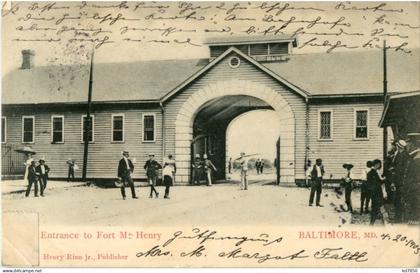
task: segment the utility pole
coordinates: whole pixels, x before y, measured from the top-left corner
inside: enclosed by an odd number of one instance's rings
[[[387,76],[387,55],[386,53],[387,49],[386,44],[386,40],[384,40],[383,43],[383,98],[384,108],[385,108],[387,100],[388,87]],[[387,155],[387,147],[388,137],[387,130],[387,126],[384,126],[383,131],[383,158],[384,162]]]
[[[90,136],[92,122],[91,121],[91,104],[92,96],[93,74],[93,68],[94,50],[92,50],[91,59],[90,69],[89,84],[88,94],[87,109],[86,115],[84,135],[85,135],[84,142],[84,146],[83,165],[82,180],[86,182],[87,168],[88,155],[89,141],[89,134]]]

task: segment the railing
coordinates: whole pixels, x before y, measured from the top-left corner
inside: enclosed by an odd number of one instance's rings
[[[24,175],[25,170],[25,166],[24,163],[27,157],[23,154],[16,152],[15,149],[20,148],[16,145],[8,144],[3,144],[1,148],[1,165],[2,176],[9,175]]]

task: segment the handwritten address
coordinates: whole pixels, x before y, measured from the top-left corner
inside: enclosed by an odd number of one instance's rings
[[[170,257],[174,255],[174,251],[169,247],[177,241],[186,241],[191,245],[190,241],[198,243],[193,249],[179,252],[179,257],[190,258],[194,258],[207,257],[206,245],[208,242],[221,241],[225,241],[232,242],[231,249],[225,250],[219,250],[212,254],[219,258],[237,260],[241,259],[254,260],[261,264],[270,261],[289,260],[313,258],[318,260],[327,259],[358,262],[359,263],[368,261],[368,253],[365,251],[347,251],[341,247],[329,248],[324,248],[317,250],[313,253],[303,248],[298,247],[293,250],[285,242],[283,237],[272,238],[267,234],[261,234],[257,237],[223,235],[219,235],[217,231],[206,230],[202,230],[195,228],[188,234],[182,231],[176,231],[170,239],[160,245],[156,245],[147,250],[136,252],[137,258],[146,258],[166,256]],[[260,251],[253,251],[252,248],[256,242],[259,248],[264,250]]]
[[[65,54],[83,52],[89,44],[98,49],[105,50],[111,45],[123,46],[133,44],[142,46],[153,45],[199,48],[204,46],[209,37],[219,37],[247,36],[251,37],[285,35],[299,38],[298,51],[311,50],[329,52],[337,50],[369,49],[382,47],[382,41],[386,39],[390,48],[410,54],[410,47],[418,47],[419,26],[418,22],[419,14],[418,3],[336,2],[311,3],[263,2],[131,2],[124,1],[111,3],[99,2],[16,2],[4,1],[2,8],[2,20],[8,31],[7,38],[10,42],[25,45],[41,44],[45,46],[59,45],[67,50]]]

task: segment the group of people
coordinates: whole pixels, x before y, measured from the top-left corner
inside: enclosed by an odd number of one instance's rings
[[[257,174],[263,174],[264,166],[265,162],[264,164],[264,160],[263,160],[259,158],[258,158],[255,163],[255,167],[257,172]]]
[[[356,177],[353,172],[354,165],[350,163],[343,164],[345,173],[341,180],[340,186],[344,189],[345,203],[349,212],[353,213],[351,194],[354,188],[360,186],[361,190],[360,203],[360,214],[369,213],[369,205],[371,202],[370,219],[370,224],[373,225],[376,220],[384,221],[381,209],[385,202],[394,204],[396,222],[416,221],[420,220],[419,210],[420,200],[420,133],[408,134],[408,139],[394,142],[385,160],[382,174],[382,161],[378,159],[366,162],[366,167],[362,172],[361,177]],[[322,189],[322,183],[325,170],[320,157],[316,163],[310,170],[311,184],[311,188],[309,200],[309,206],[313,205],[315,194],[316,196],[315,204],[322,207],[320,202]]]
[[[45,159],[39,159],[38,164],[36,162],[33,158],[29,156],[29,157],[25,164],[26,166],[25,178],[28,182],[27,188],[25,194],[26,197],[28,197],[31,191],[32,185],[34,185],[34,196],[39,198],[38,191],[39,189],[40,196],[44,197],[44,192],[47,186],[48,179],[48,175],[50,168],[45,163]]]
[[[196,154],[193,162],[192,163],[192,178],[189,185],[200,185],[203,174],[205,177],[207,187],[208,186],[212,186],[212,182],[214,178],[214,174],[217,170],[212,161],[208,157],[205,153],[202,160],[200,154]],[[233,160],[230,158],[228,162],[228,172],[231,173],[232,166],[235,161],[240,165],[241,185],[241,190],[247,190],[248,188],[247,174],[248,170],[248,158],[254,155],[247,155],[243,152],[241,152],[239,157]],[[259,172],[262,173],[264,164],[263,162],[261,165],[259,163]]]
[[[159,193],[156,189],[156,187],[159,175],[159,170],[162,169],[163,182],[165,186],[165,193],[164,198],[169,199],[170,188],[173,184],[174,176],[176,172],[176,163],[171,154],[168,155],[168,157],[163,164],[163,166],[155,160],[155,155],[150,152],[149,157],[144,166],[145,172],[146,170],[147,181],[150,187],[150,191],[149,198],[153,198],[154,195],[157,199],[159,197]],[[121,194],[124,201],[126,198],[125,188],[126,186],[130,187],[131,193],[133,199],[139,199],[137,198],[132,177],[132,174],[134,170],[134,166],[133,162],[129,158],[129,151],[123,151],[122,155],[124,156],[122,158],[119,162],[118,169],[118,173],[119,181],[118,185],[121,189]]]
[[[212,182],[214,177],[214,172],[218,171],[217,170],[212,161],[208,158],[207,154],[204,154],[202,160],[200,154],[196,154],[194,160],[192,164],[192,179],[190,180],[190,184],[193,185],[197,186],[201,184],[201,180],[204,174],[205,178],[207,187],[208,186],[212,186]]]

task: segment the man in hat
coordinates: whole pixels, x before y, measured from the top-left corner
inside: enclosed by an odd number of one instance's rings
[[[46,188],[48,179],[48,174],[50,170],[50,168],[45,164],[45,160],[44,159],[40,159],[39,161],[39,165],[36,167],[36,171],[39,175],[40,185],[43,189],[43,192]]]
[[[381,168],[381,162],[379,159],[375,159],[372,163],[372,169],[368,172],[367,178],[370,195],[372,202],[371,214],[370,225],[374,225],[375,221],[379,219],[384,223],[383,216],[380,209],[383,204],[383,194],[381,185],[383,181],[379,175],[379,171]]]
[[[157,183],[158,173],[159,169],[162,169],[162,166],[154,159],[154,155],[153,153],[149,153],[149,158],[146,162],[144,166],[144,168],[146,171],[148,182],[150,186],[150,193],[149,198],[153,198],[153,194],[154,192],[157,199],[159,195],[159,194],[155,188],[155,187]]]
[[[38,197],[38,176],[36,172],[35,160],[34,162],[33,158],[31,161],[30,159],[30,164],[28,167],[28,184],[27,189],[25,195],[27,197],[29,196],[31,189],[33,183],[34,185],[34,196],[37,197]],[[43,187],[41,184],[40,189],[41,196],[43,196]]]
[[[133,199],[137,199],[134,187],[134,184],[131,176],[134,170],[134,166],[132,162],[129,158],[129,152],[124,150],[122,154],[123,156],[119,162],[118,169],[118,177],[122,180],[121,193],[124,201],[126,199],[125,188],[126,184],[127,186],[127,183],[131,190],[132,197]]]
[[[397,148],[396,147],[396,142],[392,142],[390,149],[388,151],[387,155],[384,160],[383,173],[384,178],[385,176],[385,188],[387,195],[386,202],[389,203],[393,203],[394,198],[393,191],[392,178],[393,180],[393,162]]]
[[[73,182],[75,176],[74,175],[75,164],[75,160],[74,160],[70,158],[69,158],[66,163],[68,164],[68,174],[67,183],[68,181],[69,183],[71,178]]]
[[[257,172],[257,175],[260,174],[261,162],[262,161],[258,158],[255,163],[255,167]]]
[[[394,172],[392,176],[392,180],[395,186],[395,200],[394,200],[396,212],[396,222],[403,222],[405,219],[405,215],[403,203],[404,203],[402,191],[404,186],[404,176],[409,158],[409,153],[408,155],[406,148],[407,144],[405,140],[400,140],[396,143],[397,151],[392,162],[393,170]]]
[[[353,189],[354,177],[352,171],[351,171],[354,166],[355,165],[348,163],[344,163],[343,166],[346,170],[345,176],[343,176],[342,181],[342,186],[344,187],[345,195],[345,202],[347,207],[347,211],[351,213],[353,213],[351,197],[352,189]]]
[[[406,220],[412,222],[416,222],[420,221],[420,156],[420,133],[410,133],[407,135],[409,142],[409,160],[405,174],[405,181],[404,190],[405,202]]]
[[[214,165],[210,159],[208,158],[207,154],[204,154],[203,157],[204,161],[203,162],[204,171],[206,175],[207,186],[212,186],[212,175],[213,171],[217,171],[216,167]]]
[[[235,160],[239,162],[241,169],[241,189],[243,190],[247,190],[248,188],[247,174],[248,168],[248,162],[247,157],[250,157],[246,155],[245,152],[241,152],[240,155],[240,157]]]
[[[314,200],[314,196],[316,192],[316,206],[323,207],[320,203],[322,188],[322,186],[323,176],[325,172],[324,167],[322,163],[322,159],[318,158],[317,160],[316,158],[316,163],[313,167],[311,173],[311,189],[309,202],[309,206],[312,206]]]
[[[203,169],[203,163],[200,157],[200,154],[196,154],[195,157],[192,167],[193,171],[191,184],[194,185],[199,185],[200,183],[201,178]]]

